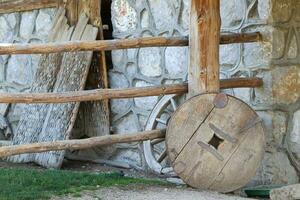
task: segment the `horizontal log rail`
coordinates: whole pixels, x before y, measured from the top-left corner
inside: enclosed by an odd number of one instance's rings
[[[0,44],[0,55],[13,54],[40,54],[55,53],[64,52],[87,51],[105,51],[121,49],[138,48],[152,47],[171,46],[188,46],[188,38],[184,37],[176,37],[172,38],[164,37],[150,37],[148,38],[125,39],[113,40],[89,41],[78,41],[57,43],[37,44],[6,44],[4,43]],[[238,34],[222,35],[220,40],[220,44],[244,43],[245,42],[257,42],[262,40],[261,34],[256,32],[257,33],[248,33]]]
[[[52,151],[69,150],[88,149],[94,147],[101,146],[105,146],[120,143],[124,143],[139,142],[149,140],[157,139],[165,137],[165,130],[155,130],[151,131],[148,131],[129,134],[110,135],[90,138],[86,139],[74,140],[69,140],[49,142],[37,143],[29,144],[0,147],[0,158],[28,153],[38,153]]]
[[[25,103],[29,104],[36,103],[64,103],[73,102],[94,101],[106,99],[117,99],[132,98],[154,96],[166,95],[171,94],[183,94],[188,92],[188,84],[177,84],[175,85],[169,85],[153,87],[128,88],[120,89],[103,89],[82,91],[59,93],[16,93],[14,94],[0,93],[0,103]],[[221,80],[221,89],[238,88],[250,88],[261,87],[263,83],[262,79],[258,78],[236,78],[230,79]]]
[[[0,2],[0,14],[4,14],[16,12],[20,12],[29,11],[37,9],[50,8],[58,7],[62,1],[63,0],[6,0],[8,1]]]

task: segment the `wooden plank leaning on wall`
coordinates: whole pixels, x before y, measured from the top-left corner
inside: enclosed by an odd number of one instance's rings
[[[84,11],[90,19],[90,24],[91,24],[99,28],[99,32],[97,40],[103,40],[103,30],[101,18],[101,0],[0,0],[0,14],[16,12],[31,11],[31,10],[47,8],[57,8],[63,6],[66,8],[67,12],[66,14],[69,21],[70,21],[70,25],[75,25],[77,22],[81,12]],[[96,133],[107,134],[109,134],[110,125],[109,112],[109,100],[103,100],[100,102],[91,102],[83,103],[83,106],[81,106],[81,116],[87,116],[86,119],[80,119],[85,121],[84,123],[85,125],[87,121],[92,127],[98,127],[100,130],[90,130],[86,129],[86,133],[88,133],[88,136],[100,136]],[[108,84],[107,69],[104,50],[103,52],[94,53],[94,55],[87,83],[87,89],[97,89],[101,88],[106,89],[108,88]],[[88,123],[87,126],[88,129]]]
[[[79,117],[76,123],[76,127],[79,132],[84,135],[90,137],[105,135],[108,135],[110,132],[110,119],[109,100],[105,100],[92,102],[82,102],[79,113]],[[101,0],[65,0],[64,3],[67,12],[66,13],[68,19],[72,25],[76,24],[80,15],[83,11],[89,18],[89,23],[99,28],[97,40],[103,40],[103,30],[101,16]],[[87,82],[86,89],[98,89],[102,88],[104,89],[108,88],[108,84],[107,67],[105,57],[105,51],[97,52],[94,53],[89,75]]]

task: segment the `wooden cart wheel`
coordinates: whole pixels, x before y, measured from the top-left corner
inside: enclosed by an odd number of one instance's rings
[[[247,184],[255,174],[263,157],[264,147],[264,132],[261,120],[254,110],[253,110],[245,103],[234,97],[223,94],[210,93],[212,94],[203,94],[192,98],[182,105],[177,110],[173,115],[168,125],[167,131],[166,142],[168,155],[175,172],[185,182],[193,187],[197,188],[215,190],[221,192],[231,192]]]
[[[165,145],[165,139],[155,139],[155,140],[143,142],[143,146],[145,159],[148,166],[152,172],[169,176],[175,175],[172,167],[171,166],[167,157],[167,151]],[[183,96],[175,95],[167,95],[162,97],[158,103],[156,104],[148,118],[146,125],[145,130],[154,130],[158,128],[166,128],[172,113],[174,113],[180,103],[179,99]]]

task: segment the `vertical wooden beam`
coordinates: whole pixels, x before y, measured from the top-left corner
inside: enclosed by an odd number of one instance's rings
[[[71,26],[76,25],[76,24],[78,21],[78,15],[79,17],[78,10],[78,4],[77,0],[62,0],[63,3],[65,3],[66,13],[67,18]]]
[[[221,26],[220,7],[220,0],[192,0],[191,3],[190,26],[190,51],[189,74],[189,97],[202,93],[209,92],[218,92],[220,88],[220,81],[219,76],[220,72],[219,61],[219,52],[220,30]]]
[[[90,23],[95,26],[99,28],[98,36],[97,39],[100,40],[104,40],[103,31],[103,26],[101,16],[101,0],[79,0],[78,3],[79,12],[84,11],[90,18]],[[99,56],[99,53],[97,53],[99,57],[99,62],[100,84],[101,88],[108,88],[108,81],[107,68],[105,56],[105,51],[102,51]]]

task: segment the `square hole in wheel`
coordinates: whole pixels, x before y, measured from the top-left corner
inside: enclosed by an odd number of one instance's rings
[[[210,141],[207,143],[212,146],[213,146],[217,151],[219,147],[224,141],[225,140],[221,138],[215,134],[214,134]]]

